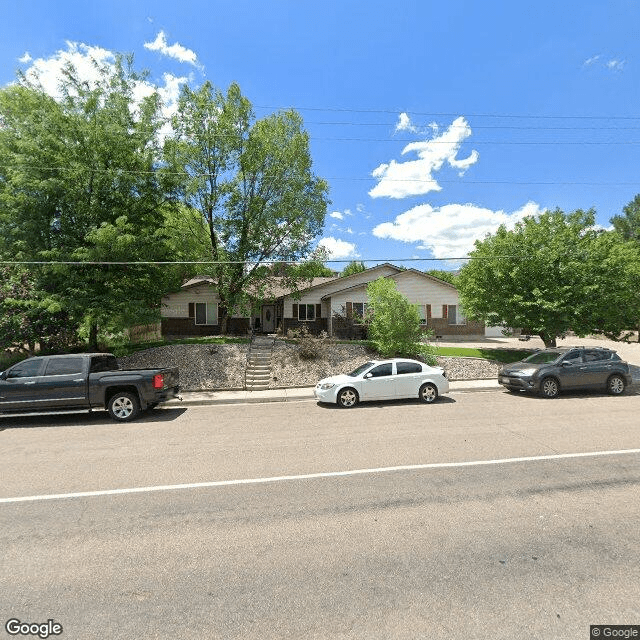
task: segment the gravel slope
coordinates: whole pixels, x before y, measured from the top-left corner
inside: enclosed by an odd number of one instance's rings
[[[168,367],[179,366],[181,388],[186,391],[221,389],[241,389],[244,385],[244,375],[248,344],[213,345],[172,345],[140,351],[130,356],[119,358],[120,367],[128,369]],[[340,373],[347,373],[375,355],[361,345],[337,344],[327,346],[321,358],[309,360],[300,357],[297,345],[277,340],[273,351],[271,388],[303,386],[314,386],[320,378]],[[473,358],[438,357],[438,364],[444,368],[450,380],[495,378],[501,365],[494,362]]]

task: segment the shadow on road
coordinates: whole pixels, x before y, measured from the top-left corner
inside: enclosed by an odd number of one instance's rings
[[[427,406],[427,404],[417,399],[400,399],[398,400],[372,401],[367,401],[359,402],[355,407],[351,407],[352,409],[381,408],[392,406],[414,406],[418,405],[423,406]],[[455,404],[456,400],[448,396],[439,396],[435,404]],[[346,410],[336,404],[323,403],[317,402],[316,405],[322,408],[331,410],[335,409],[340,410]]]
[[[72,414],[54,414],[38,416],[20,417],[4,417],[0,414],[0,431],[19,428],[30,428],[81,427],[110,426],[116,427],[124,425],[134,427],[140,424],[156,422],[167,422],[176,420],[186,412],[188,408],[159,408],[144,413],[135,420],[131,422],[120,423],[113,420],[109,417],[106,411],[94,411],[90,413]]]

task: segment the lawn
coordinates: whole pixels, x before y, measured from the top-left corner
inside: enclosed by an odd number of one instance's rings
[[[436,347],[436,355],[442,356],[459,357],[472,357],[496,361],[504,363],[509,363],[521,360],[531,354],[535,350],[517,350],[493,348],[476,348],[454,347]]]

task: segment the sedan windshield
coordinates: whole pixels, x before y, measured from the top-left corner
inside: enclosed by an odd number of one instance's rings
[[[537,353],[533,354],[524,359],[523,362],[531,363],[536,364],[544,364],[552,362],[556,360],[561,357],[563,353],[559,351],[544,351]]]
[[[373,362],[366,362],[358,367],[353,371],[347,375],[351,377],[356,377],[360,375],[364,372],[374,364]]]

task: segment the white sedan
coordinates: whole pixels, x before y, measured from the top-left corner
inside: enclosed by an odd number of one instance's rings
[[[415,360],[398,359],[374,360],[365,363],[349,374],[332,376],[319,381],[314,390],[314,395],[319,402],[336,403],[343,408],[353,407],[361,401],[373,401],[404,398],[418,398],[426,403],[433,403],[440,395],[449,392],[449,384],[442,367],[433,367]]]

